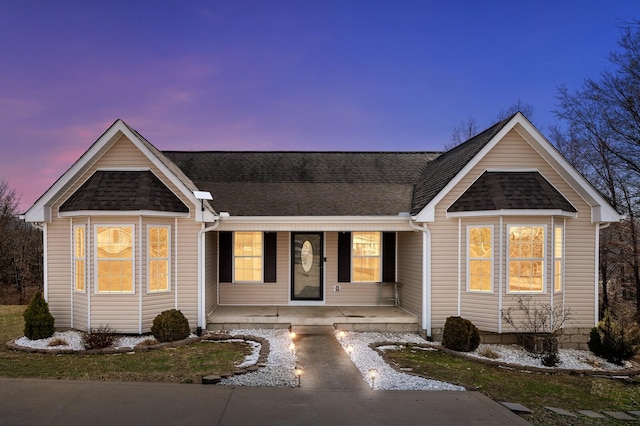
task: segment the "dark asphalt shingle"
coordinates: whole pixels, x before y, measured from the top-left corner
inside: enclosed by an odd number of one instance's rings
[[[59,207],[61,212],[107,210],[117,211],[146,210],[168,212],[185,213],[189,211],[186,205],[150,171],[97,171]]]
[[[451,212],[462,212],[524,209],[522,210],[560,210],[573,213],[578,212],[569,201],[538,172],[484,172],[446,211]]]

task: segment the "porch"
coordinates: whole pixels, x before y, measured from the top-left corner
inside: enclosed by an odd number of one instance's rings
[[[227,330],[241,328],[289,328],[301,332],[330,327],[343,330],[370,332],[416,332],[420,331],[419,322],[417,317],[398,307],[391,306],[245,306],[219,306],[207,316],[207,330]]]

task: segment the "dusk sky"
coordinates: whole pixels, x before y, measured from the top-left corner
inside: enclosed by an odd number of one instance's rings
[[[0,0],[0,176],[21,198],[20,212],[29,208],[118,117],[124,120],[161,150],[349,150],[440,151],[449,141],[455,125],[474,116],[482,130],[495,122],[499,113],[518,101],[533,106],[532,120],[545,135],[554,118],[559,85],[578,90],[587,76],[595,78],[610,65],[606,56],[616,48],[623,24],[640,18],[639,0],[521,1],[349,1],[268,1],[58,1]]]

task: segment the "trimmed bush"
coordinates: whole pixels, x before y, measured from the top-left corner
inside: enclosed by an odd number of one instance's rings
[[[640,326],[636,323],[630,320],[619,319],[615,321],[611,312],[606,310],[604,320],[599,322],[598,326],[591,331],[588,346],[591,351],[596,355],[618,365],[622,365],[627,360],[631,359],[640,349]]]
[[[55,321],[48,308],[48,304],[44,299],[42,291],[38,290],[34,295],[29,305],[23,314],[25,324],[24,333],[26,337],[32,340],[44,339],[52,336],[55,332],[54,323]]]
[[[95,329],[92,329],[87,333],[82,336],[82,342],[86,350],[97,349],[101,349],[111,347],[116,341],[118,337],[118,332],[107,325],[102,325]]]
[[[181,311],[175,309],[172,309],[164,311],[155,317],[151,330],[154,337],[160,342],[171,342],[186,339],[190,334],[190,330],[188,321]]]
[[[478,348],[480,341],[480,336],[477,327],[469,320],[457,316],[447,317],[445,324],[442,343],[445,348],[461,352],[471,352]]]

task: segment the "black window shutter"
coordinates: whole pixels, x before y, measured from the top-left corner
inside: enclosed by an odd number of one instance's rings
[[[382,254],[383,258],[382,263],[382,282],[395,282],[396,278],[396,232],[384,232],[382,235]]]
[[[264,283],[275,283],[277,280],[276,276],[277,254],[277,232],[264,232]]]
[[[338,232],[338,282],[351,282],[351,232]]]
[[[219,282],[232,282],[232,264],[233,260],[232,251],[232,232],[219,232]]]

